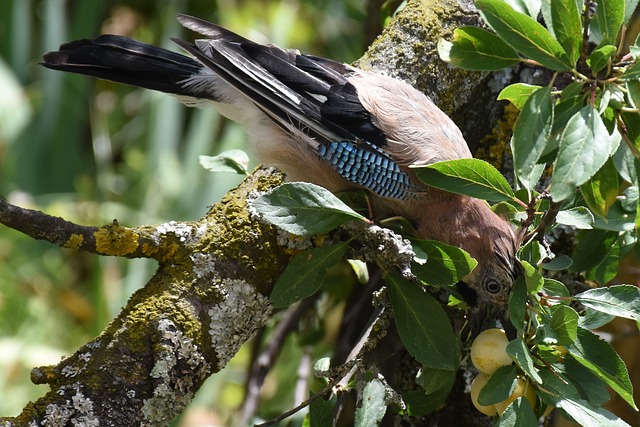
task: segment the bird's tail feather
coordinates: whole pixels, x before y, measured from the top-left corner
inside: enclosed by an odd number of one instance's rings
[[[180,83],[203,70],[202,64],[186,56],[125,37],[114,35],[102,35],[92,40],[85,39],[63,44],[58,51],[50,52],[44,55],[42,65],[47,68],[92,76],[116,82],[178,95],[197,96],[202,95],[190,93],[189,88]]]

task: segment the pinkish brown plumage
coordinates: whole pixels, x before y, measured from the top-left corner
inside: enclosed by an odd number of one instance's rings
[[[377,212],[389,215],[401,215],[413,222],[420,238],[439,240],[466,249],[480,264],[465,280],[483,302],[504,306],[517,270],[515,255],[517,239],[510,224],[492,212],[485,202],[427,187],[415,178],[410,167],[472,156],[461,133],[454,123],[423,94],[401,81],[361,70],[337,62],[271,46],[259,45],[225,29],[197,18],[181,15],[177,18],[184,26],[208,37],[191,43],[173,40],[194,57],[193,58],[119,36],[101,36],[93,40],[81,40],[63,45],[59,51],[45,54],[43,65],[50,68],[88,75],[174,94],[188,105],[202,107],[210,105],[245,128],[254,152],[263,163],[284,170],[290,179],[313,182],[334,191],[362,188],[370,189]]]

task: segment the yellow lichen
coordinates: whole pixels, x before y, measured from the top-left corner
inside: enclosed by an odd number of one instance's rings
[[[511,152],[510,147],[510,143],[513,127],[520,111],[513,104],[508,104],[504,109],[504,113],[490,133],[485,136],[481,139],[481,147],[477,150],[476,157],[485,160],[498,169],[502,168],[504,159],[510,156]]]
[[[79,234],[73,233],[65,243],[63,246],[64,247],[69,249],[78,250],[80,247],[84,242],[84,238],[82,234]]]
[[[121,226],[114,222],[114,224],[106,225],[99,228],[94,233],[94,237],[96,241],[96,248],[97,252],[107,255],[116,256],[124,256],[133,252],[137,249],[139,236],[136,232],[131,229]]]

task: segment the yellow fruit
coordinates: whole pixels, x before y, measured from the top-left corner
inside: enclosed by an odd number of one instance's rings
[[[477,400],[479,394],[481,390],[486,384],[490,376],[481,373],[472,381],[470,393],[472,402],[476,409],[485,415],[494,416],[497,414],[497,409],[496,411],[495,405],[487,405],[489,406],[480,405]]]
[[[533,410],[536,406],[536,394],[534,389],[532,385],[525,379],[518,376],[516,388],[512,393],[505,401],[495,404],[495,408],[498,414],[502,415],[508,406],[519,397],[524,396],[528,400]]]
[[[474,366],[481,372],[490,375],[497,369],[502,366],[510,365],[513,361],[506,352],[506,347],[509,342],[504,330],[495,328],[486,330],[479,334],[474,341],[471,347],[471,360]]]

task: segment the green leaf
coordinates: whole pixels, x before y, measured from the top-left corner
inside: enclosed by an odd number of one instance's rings
[[[565,374],[579,390],[582,396],[586,398],[592,405],[599,406],[610,400],[611,397],[605,384],[600,378],[578,362],[570,354],[566,354],[564,364]]]
[[[573,65],[562,47],[545,28],[534,19],[515,10],[501,0],[476,0],[475,4],[483,16],[485,20],[500,37],[517,51],[534,60],[546,67],[556,71],[568,71],[572,69]]]
[[[577,243],[574,249],[573,257],[573,263],[569,270],[573,272],[580,272],[588,270],[598,263],[602,262],[618,237],[616,232],[600,230],[585,231],[578,232],[576,239]]]
[[[625,82],[631,107],[636,108],[640,108],[640,81],[636,79],[632,79]]]
[[[638,410],[633,399],[633,390],[625,364],[620,357],[608,343],[589,331],[581,328],[577,330],[577,338],[574,342],[566,347],[569,352],[577,361],[599,377],[626,401],[629,405]]]
[[[570,344],[576,340],[577,336],[578,323],[579,315],[574,309],[566,305],[557,304],[551,308],[552,316],[550,326],[553,331],[559,345],[566,345]]]
[[[559,407],[566,411],[574,420],[583,426],[592,427],[620,427],[628,425],[613,414],[606,410],[601,408],[595,408],[590,403],[583,399],[578,391],[571,381],[557,372],[553,372],[550,370],[544,370],[540,372],[543,382],[543,386],[537,389],[537,393],[545,404]]]
[[[508,308],[509,319],[513,326],[519,331],[523,331],[525,324],[527,293],[526,285],[523,277],[519,276],[514,283],[509,297]]]
[[[591,32],[591,36],[596,43],[600,46],[609,45],[616,45],[617,38],[625,17],[625,5],[624,0],[609,0],[607,1],[600,1],[596,3],[596,12],[590,26]]]
[[[335,265],[343,258],[348,247],[348,242],[343,242],[334,245],[314,248],[296,255],[291,260],[276,282],[270,298],[276,307],[285,307],[291,304],[307,297],[315,293],[321,286],[325,276],[326,269]]]
[[[565,255],[559,255],[549,261],[544,262],[540,265],[543,269],[551,271],[559,271],[567,269],[572,265],[573,261],[569,256]]]
[[[569,120],[561,138],[558,155],[554,166],[554,170],[551,180],[551,195],[554,201],[559,202],[573,195],[576,187],[581,185],[591,178],[604,164],[611,154],[611,144],[608,132],[601,118],[593,106],[589,105],[583,108]]]
[[[575,0],[542,0],[542,11],[545,21],[548,25],[550,31],[555,37],[568,55],[569,60],[573,65],[579,60],[582,38],[582,23],[580,13]]]
[[[531,85],[523,83],[516,83],[508,86],[501,91],[497,98],[499,100],[507,100],[511,102],[514,106],[520,110],[522,110],[525,103],[533,93],[537,90],[541,88],[541,86],[535,85]]]
[[[592,213],[585,207],[580,206],[566,210],[559,211],[556,217],[556,222],[559,224],[567,225],[576,227],[578,229],[593,229],[594,218]]]
[[[236,149],[232,149],[223,152],[215,156],[205,156],[203,155],[199,156],[199,163],[206,169],[213,172],[230,172],[244,175],[248,175],[249,156],[242,150]]]
[[[583,314],[579,319],[579,326],[584,329],[592,330],[603,326],[607,324],[615,318],[615,316],[588,308],[586,308]]]
[[[294,182],[283,184],[260,196],[251,203],[252,207],[268,222],[290,233],[303,236],[324,233],[332,230],[350,220],[364,220],[363,216],[357,213],[330,192],[322,187],[309,183]]]
[[[603,218],[607,216],[610,207],[614,204],[617,199],[619,190],[618,173],[614,164],[613,160],[609,159],[598,171],[592,178],[580,187],[581,192],[588,207],[597,215]],[[593,215],[592,218],[591,224],[593,224]]]
[[[397,327],[401,339],[407,350],[417,361],[430,368],[452,371],[457,370],[457,349],[459,345],[448,317],[441,305],[418,284],[404,278],[394,271],[389,271],[385,279]]]
[[[628,66],[621,77],[622,79],[627,80],[636,80],[640,78],[640,62],[637,58],[636,61],[632,64]],[[636,114],[637,116],[637,113],[633,113]]]
[[[488,163],[478,159],[456,159],[414,168],[415,173],[420,180],[430,186],[454,193],[466,195],[485,200],[500,201],[513,200],[514,194],[506,179],[501,175],[499,171]]]
[[[598,72],[608,65],[609,61],[616,52],[617,50],[616,46],[612,45],[605,45],[593,50],[587,59],[587,63],[592,70],[594,74]]]
[[[536,17],[540,11],[540,0],[503,0],[508,4],[515,10],[521,13],[527,14],[532,17]]]
[[[616,201],[610,208],[606,218],[596,217],[595,218],[594,228],[604,230],[619,232],[632,232],[635,228],[635,212],[630,216],[630,212],[624,209],[620,201]]]
[[[478,395],[478,402],[482,405],[486,406],[501,402],[507,399],[515,389],[516,385],[517,373],[516,368],[513,364],[511,365],[503,366],[499,368],[492,374],[487,382]]]
[[[621,144],[612,158],[617,171],[622,179],[629,183],[633,184],[637,187],[637,179],[635,163],[635,158],[632,152],[626,144]]]
[[[382,420],[387,408],[385,400],[385,388],[381,381],[377,379],[375,379],[366,384],[362,393],[361,407],[356,409],[355,418],[355,427],[377,427]]]
[[[619,235],[614,242],[607,250],[606,256],[604,258],[600,263],[594,263],[590,269],[585,274],[588,279],[596,281],[600,284],[605,285],[614,278],[617,274],[620,262],[623,256],[623,251],[624,237]]]
[[[327,400],[321,398],[312,400],[309,406],[309,425],[315,427],[333,427],[334,410],[337,404],[337,394],[332,394],[330,398]]]
[[[412,396],[410,402],[407,401],[407,396],[403,393],[403,399],[409,407],[409,411],[412,416],[424,415],[432,412],[438,409],[447,398],[455,382],[456,372],[448,370],[442,370],[425,367],[423,367],[419,375],[417,376],[416,381],[424,390],[424,391]]]
[[[543,290],[545,294],[552,296],[565,297],[569,297],[570,293],[566,286],[562,282],[549,278],[545,278],[544,281]]]
[[[549,139],[546,147],[539,161],[549,162],[553,162],[557,156],[553,153],[558,149],[565,128],[569,120],[583,108],[584,104],[584,95],[579,93],[574,96],[561,97],[561,100],[555,104],[554,111],[554,120]],[[568,86],[574,88],[583,86],[574,82]],[[565,88],[562,95],[569,89]]]
[[[519,179],[528,190],[534,189],[539,177],[535,168],[538,161],[545,149],[553,120],[553,105],[551,97],[551,86],[545,86],[535,91],[525,103],[514,125],[512,144],[515,170]]]
[[[536,427],[539,425],[538,420],[528,400],[524,397],[519,397],[507,407],[503,414],[502,414],[494,425],[494,427]]]
[[[464,26],[458,28],[454,31],[452,43],[440,38],[438,44],[438,51],[440,56],[443,60],[463,69],[474,70],[499,70],[519,63],[521,60],[516,51],[496,35],[478,27],[472,27]]]
[[[544,284],[544,280],[538,269],[533,266],[526,261],[522,261],[521,264],[522,264],[525,281],[528,294],[534,294],[541,290]]]
[[[542,383],[542,380],[535,365],[529,349],[524,341],[520,337],[510,341],[506,348],[507,353],[516,363],[528,377],[538,383]]]
[[[575,295],[575,299],[585,306],[601,312],[607,313],[616,316],[631,319],[636,321],[640,320],[640,288],[630,285],[616,285],[605,288],[600,288],[588,290],[579,294]]]
[[[422,258],[426,258],[426,262],[422,264],[416,263],[412,266],[413,273],[423,282],[433,285],[447,285],[456,283],[469,274],[477,265],[477,261],[470,256],[466,251],[454,246],[431,240],[426,240],[410,239],[413,248],[416,255]]]

